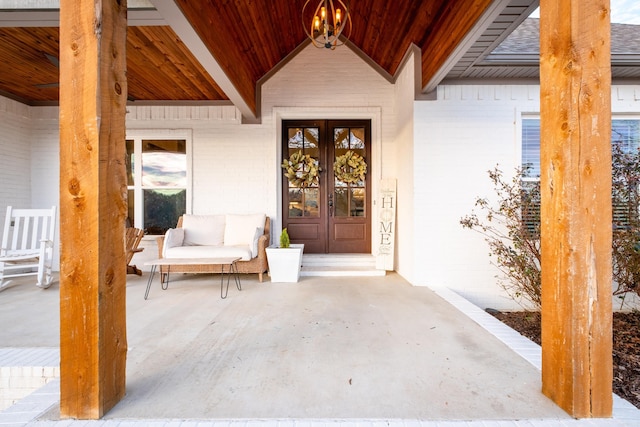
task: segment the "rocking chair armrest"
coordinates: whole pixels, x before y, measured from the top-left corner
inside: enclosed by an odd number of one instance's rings
[[[42,239],[39,241],[45,245],[45,246],[49,247],[53,247],[53,244],[54,242],[48,239]]]

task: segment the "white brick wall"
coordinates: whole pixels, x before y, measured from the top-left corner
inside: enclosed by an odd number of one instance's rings
[[[7,408],[34,391],[56,378],[60,377],[59,360],[59,350],[50,348],[0,348],[0,411]]]
[[[60,377],[59,367],[39,367],[20,366],[16,367],[0,367],[0,411],[9,407],[36,390],[40,388],[52,380]]]

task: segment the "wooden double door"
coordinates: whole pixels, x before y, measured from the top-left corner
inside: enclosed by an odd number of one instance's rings
[[[297,120],[283,121],[282,146],[282,173],[283,227],[287,228],[292,243],[305,243],[305,253],[371,253],[371,187],[370,183],[371,169],[371,120]]]

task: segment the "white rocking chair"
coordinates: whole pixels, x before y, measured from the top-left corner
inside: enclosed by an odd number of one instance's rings
[[[0,251],[0,290],[5,288],[12,282],[4,279],[32,275],[37,275],[37,286],[47,289],[53,282],[52,270],[53,252],[56,218],[56,207],[54,206],[50,209],[14,209],[8,206]]]

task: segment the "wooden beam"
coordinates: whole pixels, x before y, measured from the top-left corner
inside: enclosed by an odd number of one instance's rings
[[[610,29],[609,0],[541,0],[540,13],[541,76],[541,186],[542,286],[542,391],[573,417],[609,417],[612,413],[612,293],[611,240],[612,236],[611,189],[611,104]]]
[[[99,419],[125,395],[125,368],[127,347],[125,310],[126,270],[124,247],[124,227],[126,211],[125,138],[125,112],[127,93],[126,70],[126,0],[96,0],[90,1],[60,0],[60,226],[61,254],[60,289],[60,340],[61,358],[60,413],[62,418]]]
[[[245,123],[259,123],[261,119],[257,111],[259,107],[258,102],[255,98],[255,80],[249,79],[252,85],[249,91],[241,92],[226,73],[224,69],[203,41],[177,4],[175,0],[151,0],[152,3],[195,57],[241,113]],[[254,98],[250,100],[249,93],[254,94]],[[202,15],[201,10],[197,8],[199,15]]]

